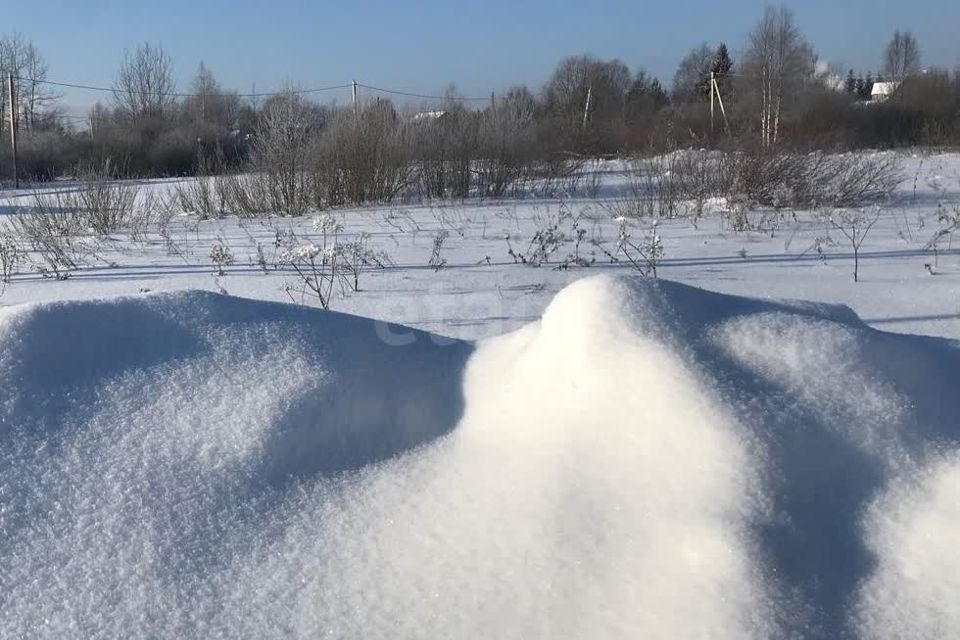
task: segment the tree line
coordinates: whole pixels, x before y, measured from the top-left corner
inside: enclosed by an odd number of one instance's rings
[[[309,149],[296,158],[339,166],[363,150],[340,148],[336,145],[362,143],[434,171],[432,188],[426,169],[418,174],[428,192],[454,190],[484,170],[489,182],[518,165],[548,167],[576,158],[628,153],[654,153],[683,148],[839,150],[914,145],[957,145],[960,141],[960,72],[922,67],[919,43],[910,32],[896,31],[883,52],[877,75],[838,71],[821,61],[785,6],[767,6],[734,57],[726,43],[696,45],[680,62],[669,88],[642,68],[632,70],[620,60],[604,60],[584,55],[562,59],[539,91],[517,85],[479,107],[468,107],[451,88],[443,104],[429,109],[402,108],[386,98],[366,99],[360,112],[311,100],[296,88],[261,98],[223,89],[202,62],[190,84],[181,91],[176,86],[171,60],[161,46],[147,43],[123,55],[108,100],[96,104],[82,122],[66,114],[57,86],[48,84],[49,67],[40,50],[21,33],[0,37],[0,72],[14,76],[22,178],[44,180],[78,171],[78,167],[109,167],[118,176],[169,176],[238,171],[252,166],[274,150]],[[890,81],[895,88],[884,102],[871,101],[873,82]],[[11,164],[9,145],[0,147],[0,171],[8,178]],[[347,189],[343,182],[331,179],[326,184]],[[9,123],[4,119],[0,134],[8,136]],[[0,107],[9,109],[4,91]]]

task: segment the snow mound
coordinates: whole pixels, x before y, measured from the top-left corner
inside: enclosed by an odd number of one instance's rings
[[[933,638],[960,635],[960,397],[954,391],[960,358],[955,342],[872,331],[844,307],[733,298],[671,283],[602,276],[578,281],[557,295],[539,322],[476,346],[361,318],[195,292],[15,308],[0,315],[0,637],[274,637]]]

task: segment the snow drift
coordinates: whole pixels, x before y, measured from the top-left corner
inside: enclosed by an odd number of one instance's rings
[[[561,637],[688,638],[795,637],[934,638],[960,634],[960,442],[957,345],[949,341],[874,332],[845,308],[728,297],[679,285],[606,277],[583,279],[559,293],[538,323],[475,346],[350,316],[194,292],[14,308],[0,316],[0,637]]]

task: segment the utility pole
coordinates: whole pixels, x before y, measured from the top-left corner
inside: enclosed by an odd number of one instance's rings
[[[588,87],[588,91],[585,104],[583,120],[583,128],[585,129],[587,125],[591,104],[592,96],[592,86]]]
[[[352,83],[352,100],[354,115],[358,115],[359,111],[358,92],[358,85],[357,81],[353,80]]]
[[[711,70],[710,75],[710,114],[711,134],[714,130],[714,107],[715,85],[715,72]]]
[[[713,96],[715,95],[722,115],[726,132],[729,134],[730,130],[729,123],[718,84],[714,77],[711,82],[711,130],[713,126],[712,116],[713,118]],[[711,73],[712,77],[715,74]]]
[[[495,92],[492,91],[490,95],[490,105],[491,111],[495,111],[496,106],[495,99]]]
[[[13,73],[9,71],[7,76],[8,84],[9,116],[12,153],[14,181],[15,188],[19,188],[19,177],[17,161],[17,111],[15,103],[15,93]]]

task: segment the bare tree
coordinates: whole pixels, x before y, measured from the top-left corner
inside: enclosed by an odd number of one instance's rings
[[[810,80],[813,74],[815,58],[811,47],[803,38],[794,22],[793,14],[786,6],[766,6],[763,16],[748,36],[744,64],[745,72],[753,78],[753,84],[758,95],[760,106],[760,125],[762,141],[766,147],[776,144],[785,102],[792,97],[796,90]]]
[[[183,107],[184,114],[192,121],[199,124],[226,127],[232,127],[237,120],[241,105],[240,98],[234,93],[223,91],[211,71],[201,62],[197,73],[190,87],[191,95],[184,100]]]
[[[559,120],[564,134],[576,133],[579,137],[584,131],[594,138],[611,138],[610,130],[623,122],[626,95],[630,88],[632,79],[629,69],[619,60],[602,61],[590,56],[578,56],[564,59],[558,65],[544,89],[544,103],[551,115]]]
[[[162,117],[170,111],[175,101],[175,84],[173,79],[171,62],[161,46],[145,43],[132,53],[126,52],[113,88],[116,105],[121,112],[134,118],[147,117]]]
[[[705,42],[694,48],[683,58],[678,67],[673,80],[672,96],[675,101],[684,102],[690,102],[703,100],[708,88],[709,75],[714,59],[715,51]]]
[[[46,82],[48,71],[48,65],[38,48],[21,34],[14,31],[13,35],[0,36],[0,72],[5,80],[8,73],[12,72],[17,103],[16,108],[19,119],[19,126],[28,129],[34,129],[45,123],[45,116],[55,117],[60,114],[55,105],[60,96]],[[5,115],[7,107],[7,94],[5,89],[0,99],[0,107]],[[1,131],[5,124],[0,124]]]
[[[920,69],[920,55],[918,43],[910,31],[902,31],[896,30],[885,50],[883,58],[884,73],[890,78],[896,80],[902,80],[907,77],[918,73]]]
[[[310,204],[310,184],[308,170],[316,131],[318,127],[316,112],[297,91],[289,89],[282,94],[273,97],[265,104],[253,143],[253,157],[255,166],[266,180],[266,191],[271,209],[285,215],[294,216],[303,215]]]
[[[506,195],[509,189],[515,188],[530,170],[535,152],[535,103],[532,96],[525,87],[515,87],[509,91],[499,104],[479,114],[478,143],[478,154],[472,168],[478,193],[498,197]]]
[[[87,117],[87,123],[91,135],[95,137],[104,133],[111,124],[113,115],[111,110],[100,102],[96,102],[91,108]]]
[[[623,99],[630,86],[631,76],[628,68],[618,60],[602,61],[589,56],[568,57],[560,62],[544,89],[546,102],[551,108],[565,112],[572,112],[576,119],[582,115],[588,90],[591,94],[592,109],[598,112],[622,109]]]

